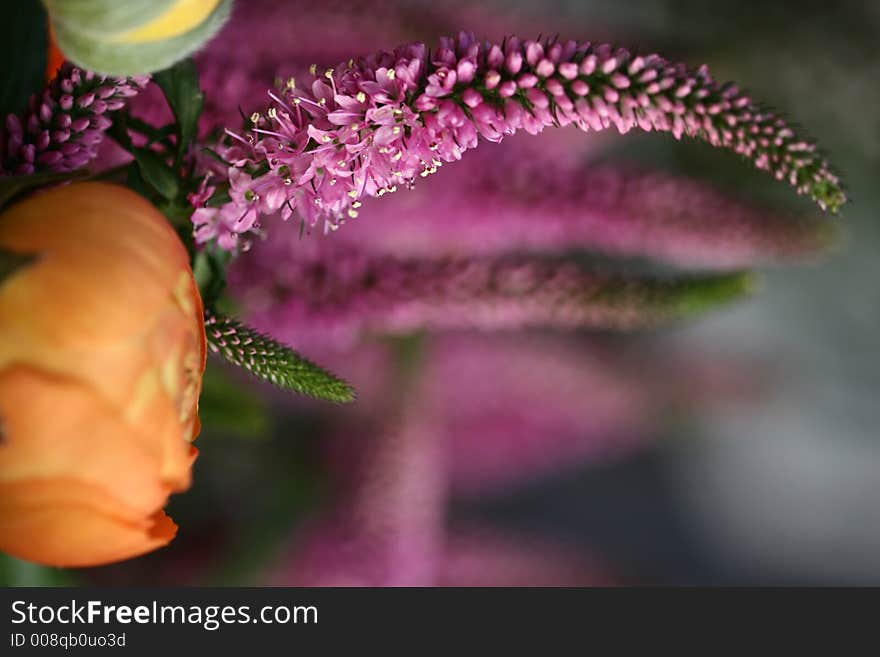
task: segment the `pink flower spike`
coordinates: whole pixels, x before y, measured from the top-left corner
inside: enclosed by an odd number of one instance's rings
[[[690,136],[742,155],[758,167],[835,212],[847,199],[839,180],[811,142],[803,141],[783,119],[761,108],[731,86],[718,86],[706,70],[671,64],[658,56],[636,57],[607,45],[508,40],[502,45],[479,41],[471,34],[443,39],[429,62],[424,44],[412,44],[345,63],[323,72],[313,71],[311,81],[280,91],[266,115],[273,115],[271,128],[260,121],[249,137],[254,145],[239,152],[246,171],[262,171],[267,164],[266,184],[287,185],[288,171],[304,171],[284,193],[284,198],[296,198],[296,212],[309,226],[321,221],[337,227],[355,215],[363,196],[378,196],[413,186],[417,181],[476,146],[478,134],[493,142],[520,129],[536,135],[548,127],[573,123],[583,131],[615,128],[622,134],[634,129],[670,131],[675,138]],[[510,111],[510,102],[520,105],[521,112]]]

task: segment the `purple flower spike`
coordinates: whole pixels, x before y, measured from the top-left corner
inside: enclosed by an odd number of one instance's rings
[[[442,544],[446,494],[441,444],[432,428],[418,416],[427,410],[413,406],[403,411],[392,410],[383,427],[371,436],[348,432],[343,443],[337,441],[337,446],[344,449],[344,455],[335,465],[341,480],[338,504],[330,515],[315,525],[297,548],[292,574],[280,576],[303,585],[410,586],[433,581],[435,564]]]
[[[442,438],[431,419],[435,411],[431,400],[418,393],[422,377],[417,377],[402,395],[384,404],[381,422],[361,422],[361,431],[348,430],[333,437],[329,466],[332,478],[338,478],[337,493],[326,513],[308,525],[294,539],[289,553],[268,577],[271,584],[306,586],[404,586],[490,584],[502,585],[607,584],[612,580],[603,566],[577,552],[530,538],[514,538],[493,532],[469,530],[447,534],[447,475]]]
[[[745,274],[695,275],[662,280],[591,272],[572,262],[533,257],[401,259],[390,256],[373,256],[348,250],[328,247],[311,254],[298,253],[296,257],[251,257],[230,275],[235,289],[245,289],[246,311],[251,320],[282,339],[311,333],[336,338],[342,345],[363,332],[406,333],[423,329],[434,330],[473,328],[484,330],[503,330],[533,327],[628,329],[653,326],[689,316],[748,294],[752,280]]]
[[[217,212],[208,222],[230,217],[280,212],[285,219],[295,213],[310,226],[323,219],[330,228],[356,216],[363,196],[380,196],[414,184],[478,145],[479,136],[494,142],[521,130],[535,135],[548,126],[574,125],[585,131],[616,127],[622,134],[634,128],[671,132],[674,137],[690,136],[735,152],[834,212],[847,200],[843,188],[814,144],[801,138],[782,118],[760,107],[733,85],[718,85],[703,66],[695,71],[656,55],[638,56],[610,46],[549,39],[538,42],[509,38],[499,44],[477,41],[473,35],[462,33],[456,38],[444,38],[433,54],[419,42],[320,71],[313,67],[307,80],[291,80],[270,95],[273,101],[266,112],[252,114],[253,129],[245,136],[233,135],[225,158],[251,174],[244,201],[231,201],[232,209]],[[203,229],[200,236],[214,236],[214,231]]]
[[[455,334],[433,339],[428,346],[423,377],[424,393],[437,409],[434,421],[446,447],[449,484],[452,494],[479,495],[506,490],[587,463],[603,462],[633,451],[654,437],[652,429],[660,410],[668,405],[669,392],[657,394],[628,368],[609,362],[608,354],[590,344],[541,335],[489,336]]]
[[[469,528],[451,534],[447,539],[442,561],[437,568],[437,586],[518,586],[522,587],[609,586],[621,583],[600,559],[584,554],[583,550],[528,536],[513,535],[495,530]]]
[[[783,262],[814,261],[833,240],[836,225],[813,217],[800,217],[769,210],[725,194],[704,183],[659,172],[625,167],[592,166],[566,160],[566,154],[551,136],[562,136],[561,132],[536,139],[515,137],[496,147],[482,149],[455,167],[445,167],[431,185],[420,186],[412,192],[366,203],[364,209],[369,218],[348,223],[345,229],[333,234],[332,239],[372,253],[412,257],[432,257],[439,253],[487,256],[513,252],[562,253],[571,250],[585,250],[625,256],[641,256],[689,268],[730,269]],[[291,230],[273,239],[293,241],[298,238]],[[568,156],[576,151],[565,136]],[[436,193],[437,186],[456,193]]]
[[[9,114],[4,129],[0,130],[0,176],[25,175],[37,172],[66,172],[81,168],[94,159],[105,132],[112,125],[107,113],[121,108],[127,100],[139,92],[148,83],[149,77],[117,78],[98,76],[66,63],[43,92],[32,97],[28,111],[20,118]]]

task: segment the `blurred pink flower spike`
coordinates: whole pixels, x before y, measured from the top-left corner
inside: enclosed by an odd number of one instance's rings
[[[449,534],[445,547],[443,560],[438,567],[436,584],[440,586],[454,586],[477,587],[481,586],[530,587],[599,587],[619,585],[621,581],[599,560],[578,550],[543,539],[507,533],[496,530],[471,528]]]
[[[737,407],[755,402],[755,397],[768,394],[758,383],[770,377],[766,369],[744,359],[664,346],[660,353],[647,347],[633,352],[633,344],[617,345],[587,339],[531,333],[504,336],[458,333],[431,338],[425,346],[423,391],[435,408],[434,421],[445,445],[451,496],[480,496],[498,494],[590,464],[603,463],[622,458],[660,437],[670,414],[690,410],[695,403],[705,407],[727,403]]]
[[[642,349],[634,360],[621,362],[620,351],[605,343],[542,335],[492,336],[456,334],[425,338],[405,380],[383,386],[374,406],[357,409],[341,420],[334,438],[324,444],[333,497],[324,513],[305,525],[293,538],[290,549],[268,580],[270,584],[328,586],[446,585],[607,585],[615,581],[605,566],[589,556],[529,535],[513,536],[487,528],[463,532],[450,526],[446,510],[450,497],[494,495],[574,468],[621,457],[659,436],[658,420],[699,395],[699,403],[724,401],[755,392],[752,363],[695,357],[683,366],[664,349],[662,354]],[[673,375],[679,385],[667,385]]]
[[[569,138],[564,152],[558,140],[523,138],[518,137],[480,150],[456,166],[443,168],[430,185],[419,185],[411,192],[364,203],[364,218],[349,223],[331,238],[374,252],[427,258],[437,254],[490,255],[507,252],[557,252],[587,250],[622,256],[637,256],[690,268],[731,269],[782,262],[815,260],[833,240],[835,224],[812,218],[787,216],[728,196],[699,181],[631,168],[597,167],[575,161],[584,149],[573,149]],[[454,190],[454,193],[437,193],[437,189]],[[285,237],[276,231],[274,241]]]
[[[610,46],[549,39],[534,41],[510,37],[496,44],[463,32],[454,38],[444,38],[431,54],[424,43],[411,44],[319,71],[314,66],[305,80],[290,79],[269,94],[272,102],[266,111],[251,114],[252,129],[243,134],[227,131],[230,145],[220,153],[229,163],[230,201],[222,208],[201,208],[194,218],[198,241],[221,240],[227,245],[235,245],[235,236],[250,231],[260,216],[280,212],[284,219],[294,215],[310,226],[322,221],[329,229],[357,216],[362,199],[408,188],[477,145],[480,137],[493,142],[522,130],[535,135],[548,126],[574,125],[587,132],[616,127],[622,134],[634,128],[670,132],[674,137],[691,136],[736,153],[834,212],[847,200],[840,182],[811,142],[802,139],[785,120],[755,104],[734,85],[718,85],[704,67],[692,70],[656,55],[640,56]]]
[[[470,528],[466,531],[453,532],[441,539],[435,558],[422,558],[422,577],[404,576],[390,555],[379,554],[349,534],[318,533],[309,536],[266,581],[271,586],[488,586],[555,587],[572,586],[587,587],[616,585],[620,582],[600,560],[579,550],[544,539],[481,528]],[[410,557],[418,557],[418,552],[411,552]]]
[[[512,336],[486,336],[458,334],[432,339],[427,346],[423,373],[425,393],[437,409],[435,420],[446,450],[451,492],[458,495],[480,495],[495,493],[593,462],[605,461],[627,454],[656,436],[652,422],[669,396],[657,395],[624,367],[615,366],[600,350],[586,342],[531,334]]]
[[[271,582],[310,586],[404,586],[425,585],[433,582],[445,521],[446,492],[445,467],[441,444],[433,427],[430,410],[420,405],[422,396],[401,390],[399,399],[389,400],[375,417],[384,416],[370,431],[366,422],[359,423],[360,431],[345,431],[333,442],[331,469],[336,481],[332,489],[337,495],[328,514],[301,536],[295,548],[295,556]]]
[[[507,330],[533,327],[627,329],[650,327],[692,316],[749,294],[753,279],[743,273],[683,275],[662,279],[589,272],[572,262],[533,257],[402,259],[358,253],[350,249],[333,248],[326,242],[309,255],[305,247],[286,256],[271,250],[244,259],[232,274],[231,281],[251,322],[280,339],[293,343],[311,333],[344,344],[364,333],[405,334],[416,331],[460,329]]]
[[[491,533],[446,534],[447,474],[443,443],[431,408],[419,404],[431,400],[418,393],[413,405],[402,402],[406,414],[383,423],[387,430],[370,436],[352,432],[335,440],[333,471],[339,479],[341,492],[326,515],[309,524],[295,537],[289,554],[268,578],[269,584],[304,586],[552,585],[571,584],[608,584],[611,579],[595,561],[557,546],[549,546],[528,537],[516,540]],[[424,379],[420,376],[411,389],[419,389]]]

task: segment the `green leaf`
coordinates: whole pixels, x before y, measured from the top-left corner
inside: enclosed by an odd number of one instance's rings
[[[215,246],[207,246],[195,254],[193,261],[193,272],[205,307],[214,307],[226,287],[225,271],[226,265],[231,258],[231,254]]]
[[[758,284],[758,277],[753,272],[734,272],[729,274],[715,275],[708,275],[683,280],[678,283],[677,290],[673,292],[674,304],[677,313],[684,317],[703,313],[729,304],[753,293]]]
[[[320,399],[338,402],[352,402],[356,395],[350,385],[314,364],[286,346],[233,319],[207,312],[205,321],[208,345],[211,350],[233,364],[246,369],[257,377],[289,390]]]
[[[47,61],[48,46],[46,13],[41,3],[33,0],[4,3],[2,19],[0,23],[0,92],[0,116],[20,112],[25,109],[30,95],[42,89]]]
[[[617,330],[630,330],[656,327],[693,318],[724,307],[748,296],[755,290],[755,276],[750,272],[694,274],[652,277],[630,277],[626,275],[603,277],[594,284],[585,285],[582,293],[576,294],[571,302],[561,301],[560,308],[567,325],[578,325],[585,328],[597,328]],[[555,323],[554,310],[551,302],[548,308],[549,326]]]
[[[35,564],[20,560],[4,554],[0,554],[0,586],[9,587],[46,587],[73,586],[78,583],[74,574],[70,571]]]
[[[35,188],[51,184],[84,178],[88,176],[87,170],[79,169],[71,172],[46,172],[33,174],[25,176],[16,176],[0,179],[0,210],[20,195]]]
[[[22,268],[34,263],[38,258],[38,254],[24,254],[0,248],[0,284],[17,271]]]
[[[209,364],[202,381],[202,387],[199,403],[199,415],[203,428],[232,433],[251,438],[265,436],[269,427],[269,410],[263,398],[251,389],[234,380],[218,366]]]
[[[199,80],[195,65],[192,59],[185,59],[172,67],[155,74],[154,79],[163,92],[176,120],[178,133],[178,154],[181,155],[196,135],[199,117],[204,106],[204,95],[199,88]]]
[[[160,127],[156,127],[151,124],[130,115],[124,116],[125,127],[140,133],[148,138],[150,143],[157,143],[164,142],[168,136],[175,133],[175,124],[170,124]]]
[[[160,155],[147,149],[133,148],[131,151],[135,159],[143,180],[159,194],[169,201],[176,199],[180,191],[179,181],[177,176],[170,166],[168,166]]]
[[[717,309],[744,298],[753,293],[756,285],[756,275],[750,271],[740,272],[679,275],[672,277],[644,278],[610,277],[594,290],[584,296],[582,300],[586,306],[601,310],[605,320],[610,327],[631,328],[656,325],[693,317]]]

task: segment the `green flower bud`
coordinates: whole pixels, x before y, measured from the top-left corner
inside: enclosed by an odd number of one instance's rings
[[[80,66],[107,75],[128,76],[149,73],[166,68],[191,54],[207,42],[220,28],[229,16],[232,0],[102,0],[43,0],[51,20],[57,44],[66,57]]]

